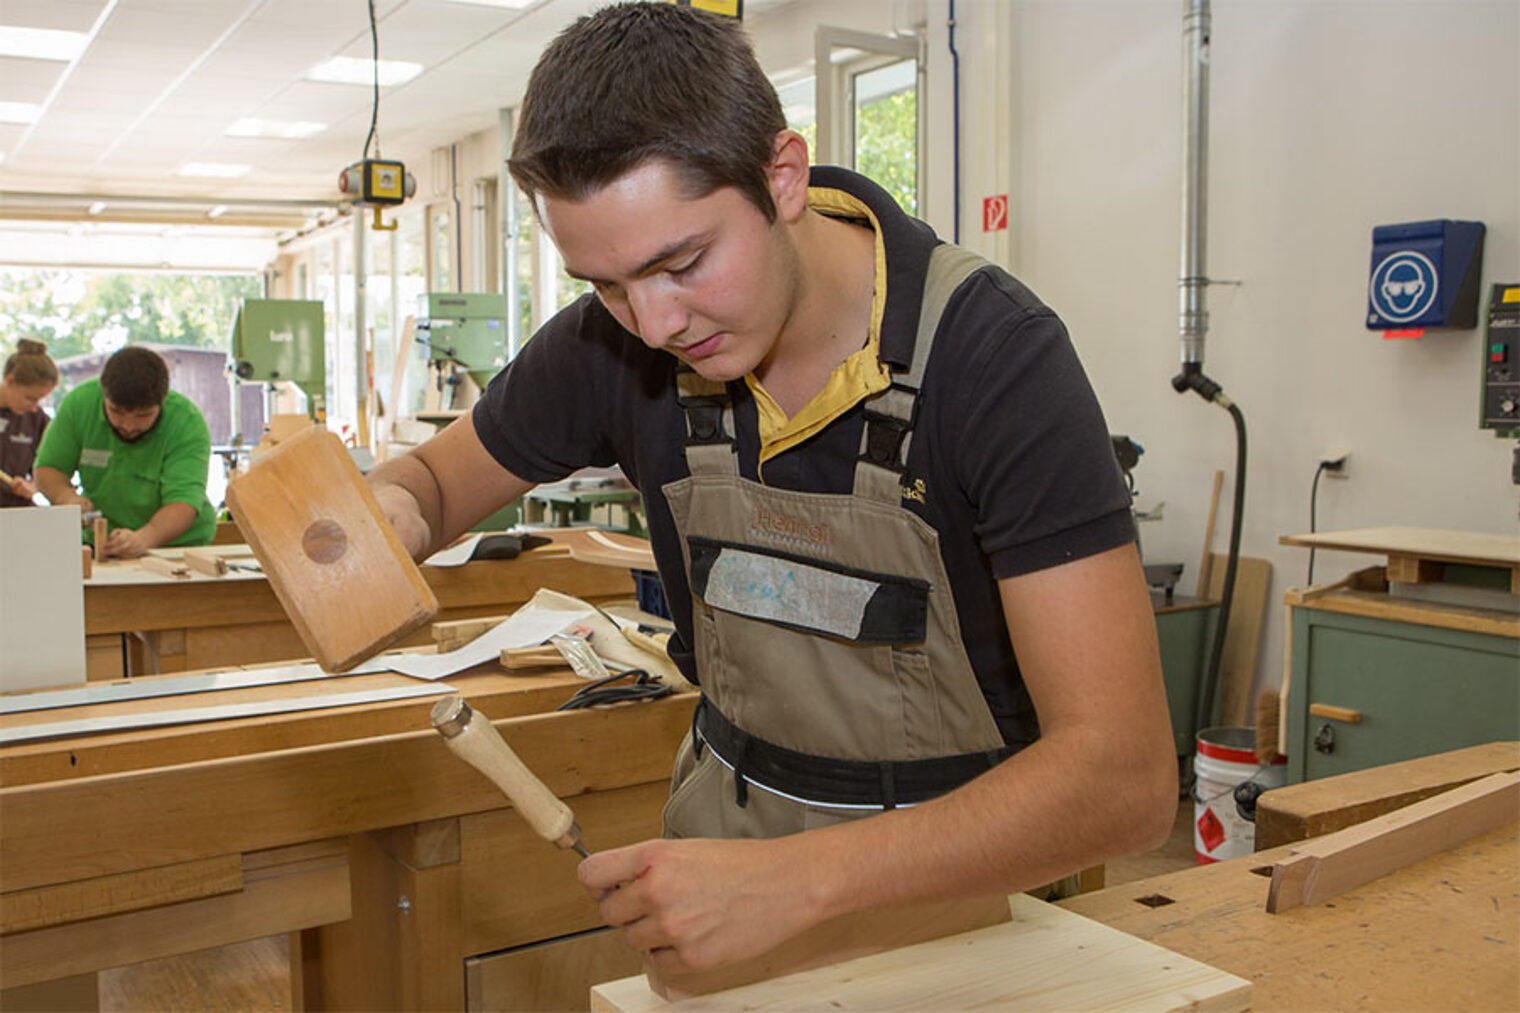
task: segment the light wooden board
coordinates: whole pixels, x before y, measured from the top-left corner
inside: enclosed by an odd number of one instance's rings
[[[387,521],[352,460],[335,435],[312,426],[283,441],[228,487],[228,504],[256,554],[273,589],[313,656],[327,669],[341,672],[367,659],[429,621],[438,611],[438,600]]]
[[[1396,526],[1280,536],[1280,544],[1346,551],[1356,551],[1408,556],[1478,565],[1520,565],[1520,537],[1491,534]]]
[[[996,1008],[1030,1010],[1244,1010],[1251,1005],[1251,983],[1035,899],[1020,894],[1010,899],[1014,919],[1008,923],[670,1004],[653,994],[641,976],[601,985],[592,990],[592,1010],[626,1012],[662,1010],[754,1011],[769,1010],[963,1010]]]
[[[1274,865],[1266,911],[1277,914],[1302,905],[1315,905],[1494,828],[1520,819],[1520,772],[1495,774],[1338,832],[1306,842]]]
[[[1508,637],[1520,637],[1520,618],[1493,610],[1395,598],[1383,593],[1355,590],[1341,590],[1315,595],[1291,589],[1285,594],[1285,602],[1291,607],[1304,607],[1352,615]]]
[[[1246,726],[1254,724],[1251,712],[1253,701],[1252,694],[1271,580],[1271,563],[1268,559],[1242,556],[1238,561],[1235,588],[1221,666],[1220,681],[1216,688],[1215,709],[1218,716],[1216,723],[1225,726]],[[1227,556],[1214,555],[1206,597],[1217,602],[1221,596],[1227,569]]]

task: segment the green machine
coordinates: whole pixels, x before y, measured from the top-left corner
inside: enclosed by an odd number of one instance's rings
[[[458,389],[465,373],[481,391],[507,363],[507,335],[506,298],[500,294],[456,293],[427,293],[418,297],[417,340],[428,348],[430,363],[439,392],[449,391],[445,403],[464,408]]]
[[[289,382],[306,395],[308,413],[319,422],[325,420],[325,394],[324,303],[313,300],[245,299],[239,308],[232,327],[231,344],[234,371],[240,380],[251,382]]]

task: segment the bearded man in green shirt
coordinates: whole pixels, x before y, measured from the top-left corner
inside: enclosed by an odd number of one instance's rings
[[[86,513],[96,509],[108,520],[109,532],[104,554],[125,558],[140,557],[159,545],[192,546],[210,544],[215,530],[215,514],[205,493],[210,454],[209,430],[200,411],[186,396],[170,391],[167,365],[155,351],[132,345],[111,355],[98,379],[83,383],[64,398],[46,432],[36,458],[34,472],[39,490],[55,505],[78,504]],[[79,474],[81,490],[74,489],[71,476]]]

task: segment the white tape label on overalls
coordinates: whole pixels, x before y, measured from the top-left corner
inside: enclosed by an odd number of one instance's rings
[[[712,564],[703,598],[715,607],[743,615],[810,629],[849,639],[859,638],[866,606],[881,585],[876,582],[785,559],[724,547]]]

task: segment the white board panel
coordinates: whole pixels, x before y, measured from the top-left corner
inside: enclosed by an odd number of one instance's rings
[[[81,515],[78,506],[0,508],[0,692],[80,683],[86,680],[85,636],[81,544]]]

